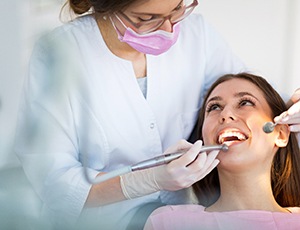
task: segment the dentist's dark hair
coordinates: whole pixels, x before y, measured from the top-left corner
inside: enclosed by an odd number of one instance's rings
[[[70,7],[74,13],[80,15],[86,13],[91,10],[96,13],[101,14],[110,14],[118,11],[122,11],[135,2],[140,1],[146,1],[144,0],[68,0],[68,3]]]
[[[295,133],[290,133],[288,144],[286,147],[279,148],[273,159],[271,170],[271,183],[274,196],[278,204],[284,207],[300,206],[300,152],[299,147]],[[272,117],[279,115],[288,109],[282,98],[276,91],[264,78],[248,73],[241,73],[237,74],[228,74],[221,77],[211,86],[206,95],[198,119],[197,138],[203,140],[202,130],[205,117],[205,105],[209,96],[218,85],[226,81],[233,79],[244,79],[256,85],[262,92],[272,112]],[[204,206],[208,206],[214,203],[220,197],[220,187],[217,169],[216,167],[214,170],[203,179],[194,184],[193,188],[200,204]]]

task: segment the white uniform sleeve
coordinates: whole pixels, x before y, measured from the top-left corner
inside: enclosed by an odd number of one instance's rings
[[[84,177],[82,165],[79,161],[79,156],[77,142],[77,138],[71,106],[68,95],[68,87],[72,87],[75,73],[62,67],[66,64],[63,56],[63,52],[59,52],[59,45],[55,51],[45,40],[36,46],[31,59],[29,75],[25,83],[23,95],[20,106],[19,119],[16,133],[15,148],[16,153],[19,158],[24,169],[25,173],[48,210],[56,216],[57,220],[65,223],[69,220],[73,221],[80,215],[91,186],[86,181]],[[89,171],[91,177],[96,177],[97,171]]]

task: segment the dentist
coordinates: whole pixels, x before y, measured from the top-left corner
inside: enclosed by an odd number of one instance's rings
[[[125,229],[138,209],[148,203],[173,204],[192,202],[191,192],[186,188],[202,178],[219,163],[215,158],[218,152],[212,152],[195,159],[202,145],[199,141],[193,145],[183,140],[189,137],[195,124],[203,96],[211,84],[220,76],[226,73],[235,73],[245,70],[243,63],[238,59],[217,32],[200,15],[190,14],[198,4],[196,0],[70,0],[67,5],[78,17],[47,34],[38,41],[33,52],[21,102],[15,149],[27,176],[42,201],[42,224],[46,223],[59,229],[89,228],[94,229]],[[92,178],[107,172],[151,158],[164,152],[177,151],[181,149],[189,149],[185,155],[169,164],[158,168],[127,174],[96,185],[89,184],[84,177],[83,160],[88,157],[88,175]]]

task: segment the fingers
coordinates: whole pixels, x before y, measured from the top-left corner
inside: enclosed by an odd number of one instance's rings
[[[291,132],[300,132],[300,124],[298,125],[291,125],[289,129],[290,129]]]
[[[292,105],[291,106],[289,109],[278,116],[274,118],[274,121],[279,123],[280,124],[287,124],[291,125],[290,130],[291,131],[295,132],[299,132],[300,120],[300,88],[298,88],[294,93],[288,103],[288,106]]]
[[[198,155],[201,150],[202,146],[202,142],[203,141],[199,140],[195,142],[189,150],[178,159],[174,161],[172,163],[174,162],[174,166],[175,164],[179,165],[183,165],[187,166],[191,164],[196,159]]]
[[[288,112],[286,111],[282,113],[278,116],[277,115],[274,119],[274,122],[277,122],[281,124],[283,122],[284,118],[286,118],[288,116]]]
[[[289,124],[291,125],[299,123],[300,125],[300,116],[290,116],[288,117],[282,121],[278,123],[283,124]]]
[[[219,162],[218,158],[217,160],[216,158],[219,153],[219,150],[214,150],[207,154],[206,152],[202,153],[200,153],[198,157],[189,167],[191,169],[198,173],[200,179],[207,175]]]
[[[190,143],[187,141],[183,139],[179,141],[175,144],[175,145],[168,148],[165,152],[165,153],[169,153],[176,152],[188,149],[192,147],[193,145],[194,144]]]
[[[295,102],[294,103],[300,100],[300,88],[298,88],[294,93],[291,98],[291,101]]]
[[[287,112],[289,116],[299,115],[297,116],[299,116],[300,110],[300,101],[297,102],[290,107]]]
[[[188,174],[186,175],[185,179],[187,186],[190,186],[196,182],[202,179],[208,174],[218,165],[220,161],[216,158],[219,152],[219,150],[216,150],[212,151],[207,154],[206,152],[200,153],[195,161],[190,164],[187,168],[187,170]]]
[[[216,159],[215,159],[209,167],[205,172],[206,172],[205,176],[204,174],[202,178],[200,178],[198,179],[201,180],[203,178],[213,170],[220,162],[220,160]]]
[[[220,161],[217,159],[216,158],[219,153],[219,150],[214,150],[216,151],[213,151],[208,154],[208,158],[206,163],[200,172],[201,176],[202,177],[198,179],[200,180],[201,179],[211,172],[219,163]]]
[[[166,190],[174,191],[179,189],[188,187],[204,177],[209,173],[217,166],[220,161],[216,158],[220,150],[215,150],[207,153],[207,152],[200,153],[202,146],[202,141],[198,141],[193,144],[188,151],[179,158],[175,160],[155,171],[157,175],[156,180],[160,187]],[[185,142],[189,144],[187,145],[183,142],[175,148],[179,146],[190,146],[190,143]]]
[[[279,123],[280,124],[287,124],[291,125],[290,127],[290,131],[295,132],[299,132],[300,120],[300,101],[298,101],[289,108],[289,109],[278,116],[274,118],[274,121]]]

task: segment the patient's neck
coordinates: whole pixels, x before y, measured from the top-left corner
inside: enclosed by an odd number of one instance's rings
[[[221,194],[218,200],[212,205],[205,210],[210,211],[223,211],[246,210],[263,210],[275,212],[287,212],[286,210],[278,205],[273,195],[271,186],[270,177],[269,173],[254,175],[250,173],[239,173],[235,175],[231,175],[233,173],[219,172],[220,185],[221,189]]]

